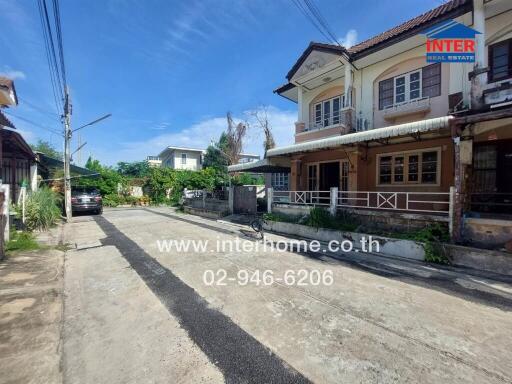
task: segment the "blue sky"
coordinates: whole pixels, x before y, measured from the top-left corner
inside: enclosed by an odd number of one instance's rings
[[[67,75],[74,106],[72,120],[75,127],[110,112],[112,117],[104,122],[81,131],[82,140],[88,143],[82,154],[82,163],[89,154],[110,165],[123,161],[143,160],[146,155],[158,154],[166,145],[204,147],[225,128],[225,113],[230,110],[237,119],[251,120],[251,112],[266,105],[278,146],[292,143],[297,105],[274,94],[272,90],[285,82],[285,75],[310,41],[326,41],[296,8],[291,0],[249,0],[245,1],[203,0],[178,1],[160,0],[61,0],[61,14]],[[11,112],[47,127],[60,129],[52,94],[36,0],[0,0],[0,22],[2,26],[0,37],[0,73],[14,77],[20,104]],[[314,0],[340,40],[349,44],[364,40],[440,4],[442,0]],[[59,136],[15,118],[11,118],[30,143],[43,138],[61,149],[63,141]],[[259,130],[252,126],[245,144],[245,152],[262,153],[262,136]]]

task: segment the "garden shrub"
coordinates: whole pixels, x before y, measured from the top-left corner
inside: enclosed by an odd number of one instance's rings
[[[46,230],[55,225],[60,218],[61,214],[61,198],[53,191],[46,187],[43,187],[29,194],[26,201],[25,210],[25,224],[28,230]],[[21,207],[18,207],[18,214],[21,214]]]

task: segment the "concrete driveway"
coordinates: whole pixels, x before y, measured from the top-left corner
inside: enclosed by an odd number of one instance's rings
[[[77,244],[77,250],[67,252],[65,263],[64,343],[63,368],[65,381],[71,383],[270,383],[414,382],[512,383],[512,284],[503,277],[458,269],[437,267],[420,263],[356,253],[339,256],[310,252],[234,251],[212,247],[203,252],[162,247],[162,240],[208,240],[211,244],[238,239],[252,241],[238,227],[175,212],[166,208],[105,210],[104,216],[78,217],[65,228],[67,241]],[[321,276],[332,274],[332,279],[317,285],[312,283],[313,271]],[[273,278],[270,284],[264,284],[255,274],[264,271]],[[305,284],[299,284],[299,269],[308,275]],[[292,285],[286,275],[296,277]]]

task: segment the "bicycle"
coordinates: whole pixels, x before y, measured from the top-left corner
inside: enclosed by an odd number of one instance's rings
[[[268,223],[267,222],[263,217],[257,217],[252,221],[251,221],[250,225],[253,230],[258,233],[262,233],[263,231],[263,225]]]

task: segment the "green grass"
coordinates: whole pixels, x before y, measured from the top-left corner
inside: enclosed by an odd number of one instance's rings
[[[43,248],[36,240],[34,235],[30,232],[22,232],[12,231],[11,234],[11,238],[6,244],[5,250],[8,252],[15,251],[20,251],[37,250]]]
[[[294,223],[298,223],[299,221],[299,217],[295,216],[288,215],[280,213],[273,212],[271,213],[265,213],[263,216],[264,220],[280,222]]]

